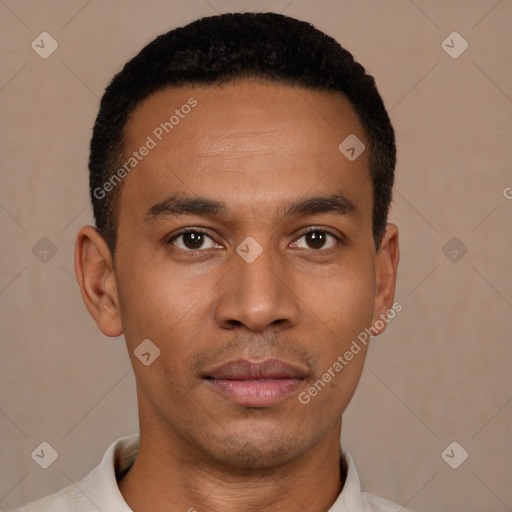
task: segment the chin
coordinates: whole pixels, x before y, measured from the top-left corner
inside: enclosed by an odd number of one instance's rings
[[[219,464],[242,471],[250,472],[254,470],[273,470],[288,463],[301,456],[311,446],[304,440],[284,435],[276,429],[277,437],[262,432],[257,438],[252,437],[247,433],[243,433],[224,436],[221,440],[215,440],[213,437],[209,438],[209,445],[202,448],[205,454]]]

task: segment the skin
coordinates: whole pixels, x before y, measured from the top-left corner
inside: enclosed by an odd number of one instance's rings
[[[220,86],[175,88],[155,93],[136,108],[126,127],[125,155],[139,148],[156,127],[192,96],[198,104],[124,179],[118,209],[118,238],[114,266],[105,241],[91,225],[81,229],[77,237],[75,267],[85,305],[105,336],[124,334],[136,377],[141,437],[140,453],[130,472],[118,483],[122,494],[134,512],[187,510],[210,511],[327,511],[343,487],[339,445],[342,415],[354,393],[362,371],[366,352],[365,348],[306,405],[299,403],[298,394],[310,388],[348,348],[359,333],[379,319],[393,304],[399,252],[397,227],[389,224],[378,252],[372,237],[372,188],[368,166],[368,149],[352,163],[339,152],[338,145],[352,132],[369,147],[361,125],[349,102],[340,94],[245,80]],[[203,380],[201,373],[229,360],[244,358],[257,362],[273,356],[306,369],[307,375],[297,391],[268,407],[253,408],[233,403]],[[228,209],[224,215],[168,215],[146,218],[151,207],[177,193],[223,201]],[[288,202],[341,193],[356,207],[349,213],[328,212],[282,216]],[[149,337],[162,353],[151,365],[145,366],[133,355],[137,345]],[[248,264],[235,250],[248,235],[255,239],[264,251],[254,262]],[[204,228],[208,235],[199,249],[187,249],[187,237],[176,237],[182,228]],[[303,232],[310,227],[331,232],[318,247]]]

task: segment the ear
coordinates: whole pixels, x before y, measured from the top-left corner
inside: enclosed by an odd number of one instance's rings
[[[123,332],[120,317],[120,312],[117,287],[111,254],[106,242],[97,230],[92,226],[84,226],[78,233],[75,246],[75,270],[83,300],[89,312],[104,335],[112,337],[120,336]]]
[[[392,308],[395,291],[397,270],[399,261],[399,253],[398,230],[397,226],[393,224],[388,224],[376,257],[376,293],[373,318],[373,325],[372,330],[377,331],[377,335],[382,333],[385,329],[387,322],[381,322],[385,318],[386,312]],[[378,320],[382,320],[377,325],[385,324],[379,330],[375,325]]]

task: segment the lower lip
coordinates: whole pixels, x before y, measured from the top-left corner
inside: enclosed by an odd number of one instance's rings
[[[248,407],[266,407],[275,404],[287,396],[295,392],[302,382],[302,379],[292,378],[282,378],[280,379],[239,380],[223,379],[209,379],[208,382],[226,397],[237,404]]]

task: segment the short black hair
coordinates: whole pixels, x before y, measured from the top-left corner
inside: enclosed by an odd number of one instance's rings
[[[338,91],[348,98],[364,129],[369,145],[369,161],[374,200],[372,216],[372,227],[375,246],[379,248],[385,230],[392,194],[396,156],[394,131],[373,77],[338,42],[309,23],[276,13],[229,13],[200,19],[159,36],[147,45],[116,74],[103,95],[93,131],[90,147],[89,171],[91,200],[97,229],[105,239],[113,257],[116,249],[117,221],[117,207],[121,186],[106,186],[122,164],[125,126],[135,108],[152,94],[165,88],[187,85],[213,85],[226,83],[242,78],[258,78],[315,90]]]

